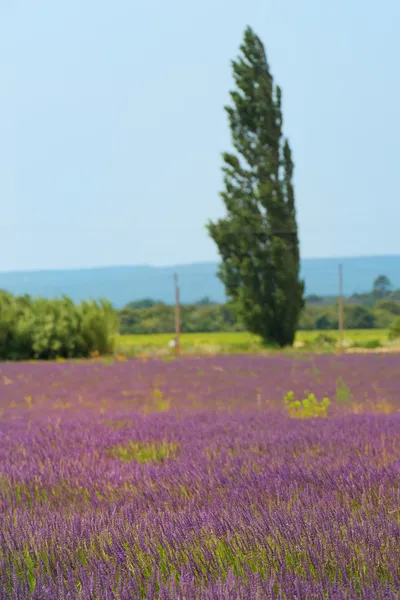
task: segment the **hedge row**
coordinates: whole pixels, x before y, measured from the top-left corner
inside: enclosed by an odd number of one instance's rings
[[[88,357],[95,352],[106,354],[113,351],[116,335],[119,326],[118,317],[109,302],[86,301],[76,306],[68,297],[50,300],[40,298],[34,299],[28,296],[17,297],[5,292],[0,292],[0,360],[20,360]]]

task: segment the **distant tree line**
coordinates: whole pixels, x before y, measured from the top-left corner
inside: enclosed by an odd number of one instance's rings
[[[346,298],[344,304],[344,324],[347,329],[378,329],[390,327],[395,319],[400,316],[400,290],[392,291],[389,279],[381,275],[375,281],[371,292]],[[197,332],[213,332],[244,331],[246,327],[235,310],[233,303],[218,304],[213,302],[208,298],[204,298],[198,302],[181,306],[181,329],[182,333]],[[151,299],[144,299],[129,304],[119,311],[120,331],[123,334],[173,333],[175,329],[175,310],[173,306]],[[300,314],[298,325],[298,330],[328,330],[337,329],[338,321],[337,298],[312,296],[306,298],[305,305]],[[386,286],[382,287],[382,282],[386,282]]]

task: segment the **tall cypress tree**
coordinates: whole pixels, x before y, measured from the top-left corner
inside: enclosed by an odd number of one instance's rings
[[[281,89],[273,83],[263,44],[251,28],[246,28],[240,56],[232,64],[236,89],[230,92],[232,105],[225,107],[228,116],[235,153],[223,153],[224,190],[221,194],[227,211],[227,217],[207,224],[208,232],[217,245],[222,261],[218,274],[237,313],[249,331],[260,335],[264,343],[285,346],[293,343],[299,315],[303,305],[304,284],[299,278],[300,263],[293,180],[293,163],[290,147],[282,132]]]

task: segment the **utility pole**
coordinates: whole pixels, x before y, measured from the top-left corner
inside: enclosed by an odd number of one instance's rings
[[[176,273],[174,274],[175,294],[175,329],[176,335],[175,342],[175,352],[180,355],[180,299],[179,294],[178,277]]]
[[[338,307],[338,315],[339,351],[341,352],[343,349],[343,333],[344,327],[343,304],[343,277],[342,264],[339,264],[339,284]]]

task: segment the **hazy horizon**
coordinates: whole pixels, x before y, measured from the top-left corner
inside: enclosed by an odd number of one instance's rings
[[[96,270],[107,269],[140,268],[171,269],[175,268],[205,265],[213,265],[220,262],[219,258],[212,260],[176,263],[174,264],[145,264],[124,263],[109,265],[93,265],[78,267],[50,268],[21,269],[9,270],[0,270],[1,274],[14,273],[18,273],[22,274],[27,273],[56,272],[69,271]],[[355,255],[351,256],[330,256],[326,257],[322,256],[316,257],[301,257],[301,262],[322,261],[337,261],[340,265],[340,261],[344,261],[361,259],[388,258],[400,258],[400,252],[397,254]]]
[[[225,295],[224,287],[217,277],[217,261],[165,266],[135,265],[106,266],[93,268],[0,272],[0,289],[4,289],[18,295],[26,294],[50,298],[66,295],[78,302],[88,298],[108,298],[117,307],[121,307],[131,301],[149,297],[169,303],[174,301],[174,272],[178,274],[182,303],[189,303],[197,301],[205,295],[218,302],[224,301]],[[301,260],[301,276],[306,282],[306,295],[315,294],[322,296],[336,295],[338,290],[338,263],[343,264],[343,288],[345,296],[370,291],[377,276],[382,274],[388,276],[395,289],[400,289],[400,256],[391,256],[304,259]]]

